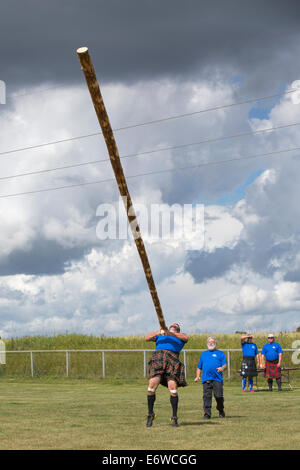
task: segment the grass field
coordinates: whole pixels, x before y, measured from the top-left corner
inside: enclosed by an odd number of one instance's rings
[[[132,380],[51,378],[17,378],[1,377],[0,382],[0,449],[55,449],[142,450],[261,449],[300,449],[300,389],[288,390],[279,393],[275,390],[271,393],[264,391],[242,394],[239,381],[227,381],[224,386],[226,419],[219,419],[214,405],[211,421],[202,421],[202,385],[189,381],[188,387],[180,390],[179,415],[180,427],[175,429],[169,426],[170,413],[169,394],[165,388],[159,386],[155,408],[157,417],[152,428],[146,428],[145,421],[147,412],[146,403],[147,379]]]
[[[0,376],[31,376],[30,354],[22,351],[37,350],[47,351],[49,350],[57,352],[34,352],[34,375],[39,376],[66,376],[66,354],[57,350],[78,350],[91,349],[95,350],[140,349],[154,349],[156,345],[152,342],[146,342],[144,337],[112,337],[72,334],[63,335],[22,337],[5,340],[5,345],[8,352],[6,359],[6,365],[0,366]],[[105,369],[107,378],[133,379],[143,376],[143,352],[119,352],[105,352]],[[92,377],[98,379],[103,377],[102,357],[99,351],[90,353],[84,352],[69,352],[69,376],[74,378],[83,377]],[[241,354],[240,334],[217,334],[218,344],[218,349],[239,349],[231,353],[230,358],[231,370],[233,374],[240,368],[242,355]],[[300,341],[300,332],[278,333],[275,339],[281,344],[283,349],[293,348],[295,343]],[[190,335],[185,350],[196,349],[206,349],[207,334]],[[186,356],[187,374],[188,380],[193,377],[199,358],[199,352],[188,352]],[[285,351],[282,364],[286,367],[295,367],[292,358],[292,352]],[[257,333],[254,339],[260,351],[265,342],[267,334]],[[151,352],[147,352],[147,362],[151,356]],[[9,353],[9,351],[20,351],[17,353]],[[300,372],[295,372],[294,376],[298,376]],[[180,359],[183,360],[183,352]]]
[[[102,335],[98,336],[93,335],[73,334],[61,334],[49,336],[27,336],[16,338],[5,339],[6,346],[6,350],[44,350],[67,349],[133,349],[154,348],[154,344],[145,342],[144,336],[111,337]],[[240,348],[240,334],[215,334],[218,341],[218,348]],[[292,343],[296,340],[300,340],[300,332],[280,332],[276,334],[276,340],[280,343],[283,348],[292,348]],[[206,348],[207,337],[214,332],[198,334],[189,334],[188,348],[193,349],[198,349]],[[267,342],[267,333],[254,333],[256,343],[259,349]]]

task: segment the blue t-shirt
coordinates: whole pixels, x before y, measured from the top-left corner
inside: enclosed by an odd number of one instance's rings
[[[202,353],[197,367],[202,370],[202,383],[203,383],[209,380],[215,380],[213,381],[223,382],[222,372],[217,372],[217,368],[221,367],[226,365],[226,358],[224,352],[217,350],[212,351],[208,350]]]
[[[279,357],[279,353],[281,353],[283,352],[280,344],[275,342],[271,343],[264,344],[261,354],[265,356],[268,361],[273,361],[278,359]]]
[[[243,355],[243,356],[250,357],[254,357],[259,354],[259,352],[256,344],[255,343],[251,343],[243,342],[241,344]]]
[[[168,350],[180,353],[185,344],[185,342],[174,336],[156,336],[155,340],[156,342],[156,350]]]

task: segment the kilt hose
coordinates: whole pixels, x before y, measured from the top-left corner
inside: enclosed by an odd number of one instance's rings
[[[255,358],[253,357],[244,356],[241,365],[241,370],[240,375],[245,378],[248,377],[250,378],[255,377],[258,375],[255,361]]]
[[[160,376],[161,378],[160,383],[167,387],[169,379],[177,381],[177,387],[183,387],[187,385],[185,378],[185,371],[184,364],[180,362],[179,358],[179,354],[175,352],[167,350],[156,350],[153,354],[148,364],[149,366],[149,377],[150,379],[156,376]]]
[[[278,359],[277,360],[271,361],[266,361],[265,369],[264,373],[264,377],[270,379],[281,379],[281,368],[279,368],[277,367]]]

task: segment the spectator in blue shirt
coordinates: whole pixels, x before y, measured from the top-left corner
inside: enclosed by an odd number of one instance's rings
[[[240,373],[242,377],[242,389],[244,393],[248,390],[246,389],[247,381],[248,377],[249,389],[250,392],[254,392],[253,387],[253,377],[257,377],[257,369],[255,359],[258,358],[258,366],[259,364],[259,352],[257,346],[253,341],[253,334],[241,335],[241,344],[243,356],[241,367],[241,371]]]
[[[212,336],[207,339],[207,345],[208,349],[201,354],[197,368],[195,382],[199,382],[202,372],[203,394],[203,399],[204,419],[211,419],[212,394],[213,394],[217,404],[217,409],[219,412],[219,418],[225,418],[224,406],[223,385],[223,378],[222,373],[226,368],[226,359],[225,354],[221,351],[216,349],[217,341],[215,337]]]
[[[273,380],[275,377],[278,388],[278,391],[282,391],[281,384],[281,372],[282,354],[283,352],[280,344],[276,342],[274,336],[271,332],[268,336],[268,343],[264,345],[261,353],[262,357],[262,366],[265,370],[264,375],[268,382],[269,391],[272,391],[273,384]]]

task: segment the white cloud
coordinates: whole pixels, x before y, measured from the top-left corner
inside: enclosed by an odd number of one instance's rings
[[[224,206],[207,206],[205,209],[206,216],[205,217],[205,251],[212,251],[217,248],[227,246],[231,247],[235,245],[240,238],[243,228],[243,224],[236,218],[232,212],[232,210]]]
[[[284,318],[289,315],[291,328],[296,324],[300,295],[299,282],[287,282],[284,278],[288,271],[299,269],[298,159],[285,157],[234,165],[216,166],[179,174],[167,173],[157,176],[128,180],[134,203],[143,203],[149,208],[151,203],[165,204],[167,209],[174,203],[199,203],[203,200],[216,200],[243,182],[246,176],[261,167],[263,172],[247,189],[245,198],[231,206],[212,204],[205,206],[205,251],[212,256],[221,256],[222,249],[232,249],[232,263],[223,274],[198,283],[184,269],[187,254],[185,246],[180,242],[145,239],[148,255],[167,322],[180,321],[185,331],[233,331],[248,322],[254,328],[275,327],[286,324]],[[82,250],[76,260],[73,251],[66,260],[65,272],[48,275],[13,275],[0,277],[1,300],[0,304],[1,332],[3,336],[71,331],[100,334],[142,334],[157,327],[157,320],[140,261],[133,241],[106,240],[100,244],[96,236],[97,206],[103,202],[118,204],[117,185],[112,183],[71,190],[0,200],[2,227],[0,235],[0,259],[4,262],[21,251],[29,253],[38,262],[38,254],[34,250],[36,240],[55,243],[62,248],[62,253],[75,248]],[[1,150],[19,147],[96,131],[98,127],[87,92],[76,88],[51,91],[47,98],[40,96],[23,98],[16,101],[14,111],[0,117],[3,134]],[[103,93],[114,127],[196,110],[220,103],[233,101],[234,88],[217,82],[188,83],[183,85],[173,81],[140,83],[136,86],[112,85],[104,87]],[[300,110],[283,98],[272,110],[269,119],[247,121],[247,108],[232,109],[231,121],[224,110],[199,116],[116,133],[121,155],[233,133],[233,128],[257,129],[300,118]],[[256,139],[236,140],[220,145],[202,146],[186,152],[167,152],[123,160],[126,174],[133,174],[219,159],[225,156],[255,154],[259,143],[261,151],[292,145],[300,135],[296,127],[285,133],[268,133]],[[17,154],[3,160],[3,172],[9,174],[102,158],[107,155],[101,136]],[[108,163],[70,171],[18,179],[2,182],[2,194],[112,177]],[[246,259],[242,259],[241,241],[247,246]]]

